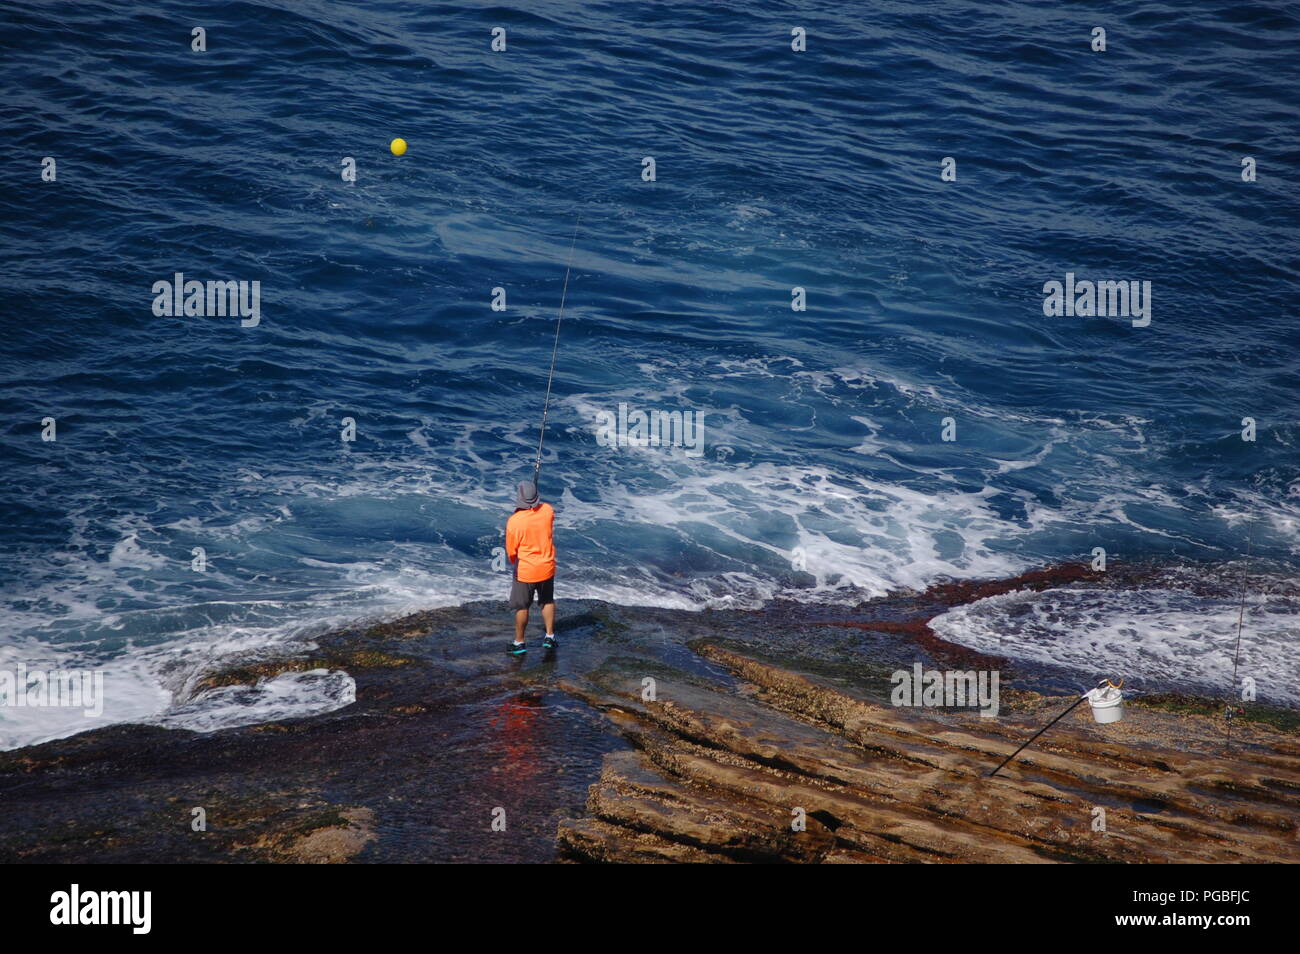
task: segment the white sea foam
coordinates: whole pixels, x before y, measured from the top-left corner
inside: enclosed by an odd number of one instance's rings
[[[0,750],[47,741],[99,727],[125,722],[143,721],[165,708],[171,699],[148,670],[148,664],[140,656],[124,655],[110,661],[102,661],[89,654],[61,650],[32,639],[21,639],[0,644],[0,670],[16,675],[22,667],[28,671],[88,671],[102,674],[104,703],[100,714],[88,714],[84,707],[35,707],[15,706],[10,699],[0,703]]]
[[[150,720],[164,726],[206,732],[330,711],[352,704],[356,698],[355,680],[346,672],[318,669],[309,671],[283,673],[250,685],[228,686],[213,689],[188,702],[168,709]]]
[[[1045,592],[1015,591],[952,609],[930,622],[935,632],[947,640],[983,652],[1075,669],[1084,681],[1093,676],[1122,677],[1231,695],[1241,604],[1229,595],[1206,596],[1179,589],[1157,587],[1148,589],[1062,588]],[[1300,704],[1300,598],[1257,592],[1247,596],[1242,624],[1238,678],[1253,677],[1260,702]]]
[[[926,460],[887,430],[901,404],[935,412],[955,401],[982,418],[998,412],[973,405],[955,384],[918,384],[901,374],[858,366],[815,372],[790,355],[712,361],[694,378],[662,358],[643,361],[644,386],[562,398],[552,426],[567,431],[566,478],[584,477],[555,500],[559,517],[562,597],[687,609],[757,606],[776,597],[842,602],[924,588],[943,578],[1002,578],[1068,553],[1053,543],[1113,526],[1144,539],[1205,548],[1196,523],[1172,523],[1161,515],[1179,514],[1222,528],[1250,524],[1257,549],[1272,543],[1300,552],[1298,499],[1273,500],[1254,490],[1226,496],[1199,485],[1175,488],[1151,484],[1129,454],[1146,447],[1145,420],[1127,417],[1010,415],[1036,436],[1021,456],[970,457],[960,476]],[[505,595],[506,576],[490,566],[515,480],[534,449],[535,432],[520,424],[488,429],[421,418],[382,459],[358,455],[345,465],[307,474],[241,469],[201,513],[152,521],[144,515],[73,512],[67,546],[24,561],[24,590],[0,603],[0,627],[30,638],[4,644],[54,668],[99,660],[110,670],[108,719],[203,727],[228,725],[241,705],[253,722],[264,712],[305,714],[336,708],[347,695],[338,678],[289,679],[268,689],[194,697],[201,675],[237,661],[304,649],[330,626]],[[707,410],[706,454],[700,459],[643,448],[616,455],[597,445],[587,425],[595,410],[626,399],[651,408],[700,401],[706,381],[726,382],[718,408]],[[734,405],[735,379],[749,377],[803,405],[807,419],[785,429],[811,432],[827,404],[860,430],[846,429],[839,454],[771,456],[770,428]],[[1034,469],[1055,467],[1056,455],[1101,435],[1106,453],[1084,454],[1070,464],[1074,482],[1065,494],[1041,495],[1007,481]],[[0,745],[47,738],[88,727],[38,712],[0,724]],[[988,639],[982,609],[948,614],[941,625],[965,628],[961,639]],[[1062,656],[1026,634],[1026,649],[1074,666],[1084,658],[1061,640]],[[1134,667],[1150,663],[1153,676],[1174,670],[1150,662],[1167,651],[1133,647]],[[196,542],[208,549],[209,569],[201,578],[187,569]],[[1255,647],[1262,665],[1273,660],[1281,631],[1274,629]],[[303,429],[333,413],[327,404],[315,404],[294,425]],[[1188,620],[1152,618],[1162,633],[1194,624]],[[411,538],[394,543],[388,526]]]

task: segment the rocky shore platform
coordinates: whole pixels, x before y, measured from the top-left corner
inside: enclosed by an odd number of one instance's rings
[[[247,660],[206,676],[193,693],[250,685],[287,671],[344,670],[356,681],[356,702],[333,712],[206,733],[141,725],[119,725],[0,754],[0,862],[1012,862],[1300,862],[1300,718],[1294,710],[1146,690],[1127,699],[1123,722],[1098,726],[1081,705],[992,779],[990,770],[1073,700],[1097,675],[1028,668],[944,642],[927,623],[949,607],[1010,590],[1141,585],[1140,572],[1099,578],[1071,564],[999,581],[952,584],[848,607],[779,602],[760,609],[691,612],[569,600],[560,606],[559,652],[544,655],[535,636],[522,660],[503,653],[510,616],[501,601],[473,603],[330,632],[301,653]],[[891,672],[919,664],[928,669],[997,669],[1002,676],[1000,714],[986,719],[969,708],[903,708],[890,705]]]

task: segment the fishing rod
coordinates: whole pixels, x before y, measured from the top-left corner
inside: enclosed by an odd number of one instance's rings
[[[1230,750],[1232,743],[1232,733],[1234,712],[1232,704],[1233,697],[1239,693],[1238,672],[1241,643],[1248,584],[1248,570],[1253,541],[1253,526],[1248,533],[1248,542],[1246,560],[1246,564],[1243,568],[1239,613],[1238,628],[1234,658],[1232,689],[1228,701],[1225,706],[1226,732],[1226,745]]]
[[[1253,528],[1248,534],[1248,543],[1246,559],[1247,566],[1243,567],[1237,639],[1234,658],[1233,681],[1233,691],[1235,692],[1237,688],[1238,667],[1247,590],[1248,568],[1253,542]]]
[[[567,262],[560,306],[556,324],[552,358],[548,378],[544,408],[539,431],[539,441],[535,465],[533,485],[538,486],[545,434],[553,377],[557,359],[559,335],[567,296],[567,290],[576,242],[581,220],[580,212],[576,221]]]
[[[1118,704],[1113,697],[1107,694],[1113,692],[1118,693],[1123,684],[1123,678],[1118,685],[1104,678],[1099,682],[1097,687],[1084,693],[1067,708],[1040,729],[986,776],[992,778],[1034,741],[1084,701],[1088,701],[1094,706],[1094,718],[1099,722],[1119,720]]]

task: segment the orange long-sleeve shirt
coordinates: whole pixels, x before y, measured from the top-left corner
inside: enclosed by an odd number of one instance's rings
[[[518,561],[515,576],[520,582],[531,583],[541,582],[554,576],[556,566],[553,536],[554,510],[548,503],[542,503],[532,510],[516,510],[506,522],[506,553],[511,563]]]

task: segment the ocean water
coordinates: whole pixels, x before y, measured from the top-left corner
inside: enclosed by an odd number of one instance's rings
[[[1300,319],[1296,318],[1300,10],[1286,3],[721,3],[462,5],[411,2],[17,3],[0,8],[3,303],[0,319],[0,667],[103,669],[109,702],[98,722],[49,710],[0,709],[0,747],[129,719],[207,729],[348,703],[353,687],[344,673],[297,674],[246,692],[193,699],[194,681],[213,666],[277,651],[338,623],[504,595],[508,577],[494,558],[516,481],[530,476],[570,243],[574,248],[540,486],[558,510],[559,594],[686,608],[752,607],[776,597],[849,603],[947,579],[1001,576],[1105,548],[1109,559],[1252,575],[1246,648],[1274,699],[1297,699],[1295,569],[1300,563]],[[1226,680],[1234,590],[1194,598],[1176,581],[1108,601],[1071,593],[1012,612],[1015,597],[954,612],[936,625],[949,638],[1015,655]],[[1151,282],[1149,326],[1122,317],[1044,316],[1043,284],[1077,278]],[[153,284],[186,278],[260,282],[260,318],[155,315]],[[701,414],[702,448],[603,447],[596,422],[619,407]],[[807,52],[791,51],[791,28],[807,29]],[[957,181],[940,180],[943,157],[956,159]],[[190,49],[194,26],[206,29],[206,52]],[[506,51],[491,51],[492,28],[506,29]],[[1257,181],[1242,181],[1242,157],[1256,160]],[[791,310],[793,287],[806,289],[807,310]],[[1089,48],[1096,26],[1107,30],[1107,50]]]

